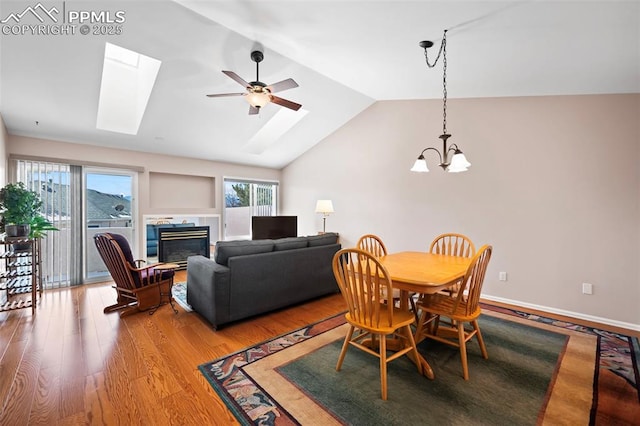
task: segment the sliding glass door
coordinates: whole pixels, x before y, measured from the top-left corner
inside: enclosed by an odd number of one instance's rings
[[[134,191],[136,186],[136,173],[127,171],[86,167],[84,171],[84,185],[83,189],[84,197],[84,224],[83,228],[84,242],[84,282],[92,282],[104,280],[109,274],[95,247],[94,237],[97,233],[106,232],[118,233],[125,236],[134,251],[136,240],[135,224],[136,210]]]
[[[224,187],[225,201],[223,209],[224,229],[224,240],[241,239],[251,239],[251,216],[274,216],[278,214],[277,203],[277,195],[278,183],[232,178],[224,178]]]
[[[95,248],[93,237],[97,232],[116,232],[126,236],[134,251],[136,246],[135,233],[136,202],[134,188],[137,188],[137,174],[132,171],[90,167],[29,160],[11,160],[11,174],[17,181],[25,183],[26,187],[38,193],[43,202],[42,215],[56,227],[59,231],[48,231],[41,245],[43,263],[42,268],[44,287],[48,289],[99,281],[109,279],[109,275]]]

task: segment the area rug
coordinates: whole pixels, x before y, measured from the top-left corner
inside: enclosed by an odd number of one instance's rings
[[[187,283],[185,282],[183,283],[175,283],[172,288],[172,294],[174,299],[184,310],[188,312],[192,312],[193,310],[187,302],[186,298],[187,294]]]
[[[489,354],[489,360],[482,359],[475,341],[468,344],[470,381],[463,381],[458,350],[432,341],[421,342],[419,350],[432,366],[436,377],[432,381],[418,375],[414,365],[404,357],[389,364],[388,374],[389,400],[381,401],[378,364],[376,358],[350,347],[340,372],[335,372],[335,364],[346,329],[343,315],[338,315],[200,366],[199,369],[241,424],[281,425],[298,424],[520,424],[636,424],[640,416],[640,399],[638,367],[639,339],[511,310],[485,306],[480,322]]]

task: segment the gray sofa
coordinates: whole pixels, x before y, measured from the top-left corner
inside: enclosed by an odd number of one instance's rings
[[[215,328],[228,323],[271,311],[339,291],[332,269],[332,260],[335,253],[341,248],[337,234],[329,233],[324,235],[247,241],[221,241],[216,244],[214,260],[201,256],[190,256],[187,260],[187,301],[193,309],[209,321]]]

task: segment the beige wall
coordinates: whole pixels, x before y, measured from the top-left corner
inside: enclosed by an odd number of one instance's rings
[[[336,212],[327,219],[327,231],[339,231],[343,245],[353,245],[361,234],[372,232],[381,236],[391,251],[425,250],[436,235],[450,231],[468,234],[478,246],[488,243],[495,247],[483,294],[496,298],[640,329],[640,95],[584,96],[470,99],[449,99],[448,130],[473,165],[468,173],[446,174],[437,165],[437,154],[425,153],[431,171],[425,175],[408,171],[421,150],[429,145],[441,148],[438,136],[442,131],[442,106],[439,100],[379,101],[283,170],[283,214],[299,214],[299,233],[304,234],[321,230],[322,218],[313,213],[316,199],[332,199]],[[594,285],[594,295],[581,294],[583,281]],[[498,282],[498,271],[508,272],[508,282]]]
[[[479,245],[490,243],[495,247],[483,293],[489,297],[640,329],[640,104],[640,95],[582,96],[449,100],[448,129],[474,166],[466,174],[445,174],[436,165],[437,159],[427,152],[430,174],[415,174],[408,171],[420,151],[427,146],[439,146],[441,129],[441,101],[379,101],[282,171],[266,169],[7,135],[1,122],[0,150],[10,154],[143,167],[139,182],[139,214],[221,213],[222,176],[280,180],[282,214],[299,215],[299,235],[311,234],[322,228],[322,217],[314,213],[316,199],[332,199],[336,212],[327,219],[327,231],[339,231],[343,245],[353,245],[360,235],[370,231],[382,236],[390,250],[426,250],[432,238],[442,232],[455,231],[469,235]],[[149,172],[215,177],[217,207],[197,210],[187,205],[175,212],[159,211],[149,206]],[[583,281],[594,284],[594,295],[580,294]],[[498,282],[498,271],[508,271],[508,282]],[[0,179],[5,179],[5,165],[1,164]]]
[[[16,157],[25,156],[31,157],[35,156],[65,162],[89,164],[98,163],[115,167],[137,167],[145,170],[138,174],[138,223],[143,223],[142,215],[222,214],[223,190],[223,176],[263,179],[279,181],[282,173],[278,170],[245,166],[202,160],[99,147],[87,145],[9,135],[7,147],[8,154]],[[209,195],[201,197],[188,188],[183,191],[167,190],[165,196],[170,198],[170,202],[164,203],[151,202],[149,175],[174,175],[178,181],[188,181],[188,176],[193,176],[198,188],[202,188],[201,182],[207,178],[213,178],[215,183],[215,194],[214,207],[203,207],[202,199],[209,199]],[[143,236],[143,227],[138,226],[137,241],[141,241]],[[145,256],[137,249],[141,245],[136,242],[136,249],[141,259]],[[206,205],[212,205],[209,201]]]

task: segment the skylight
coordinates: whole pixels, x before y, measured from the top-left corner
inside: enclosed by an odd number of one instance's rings
[[[245,151],[255,154],[259,154],[263,152],[302,119],[310,111],[302,109],[295,111],[285,108],[281,108],[249,141],[244,147]]]
[[[140,125],[160,67],[161,61],[121,47],[110,43],[105,43],[104,61],[96,127],[99,129],[134,135],[137,134]]]

